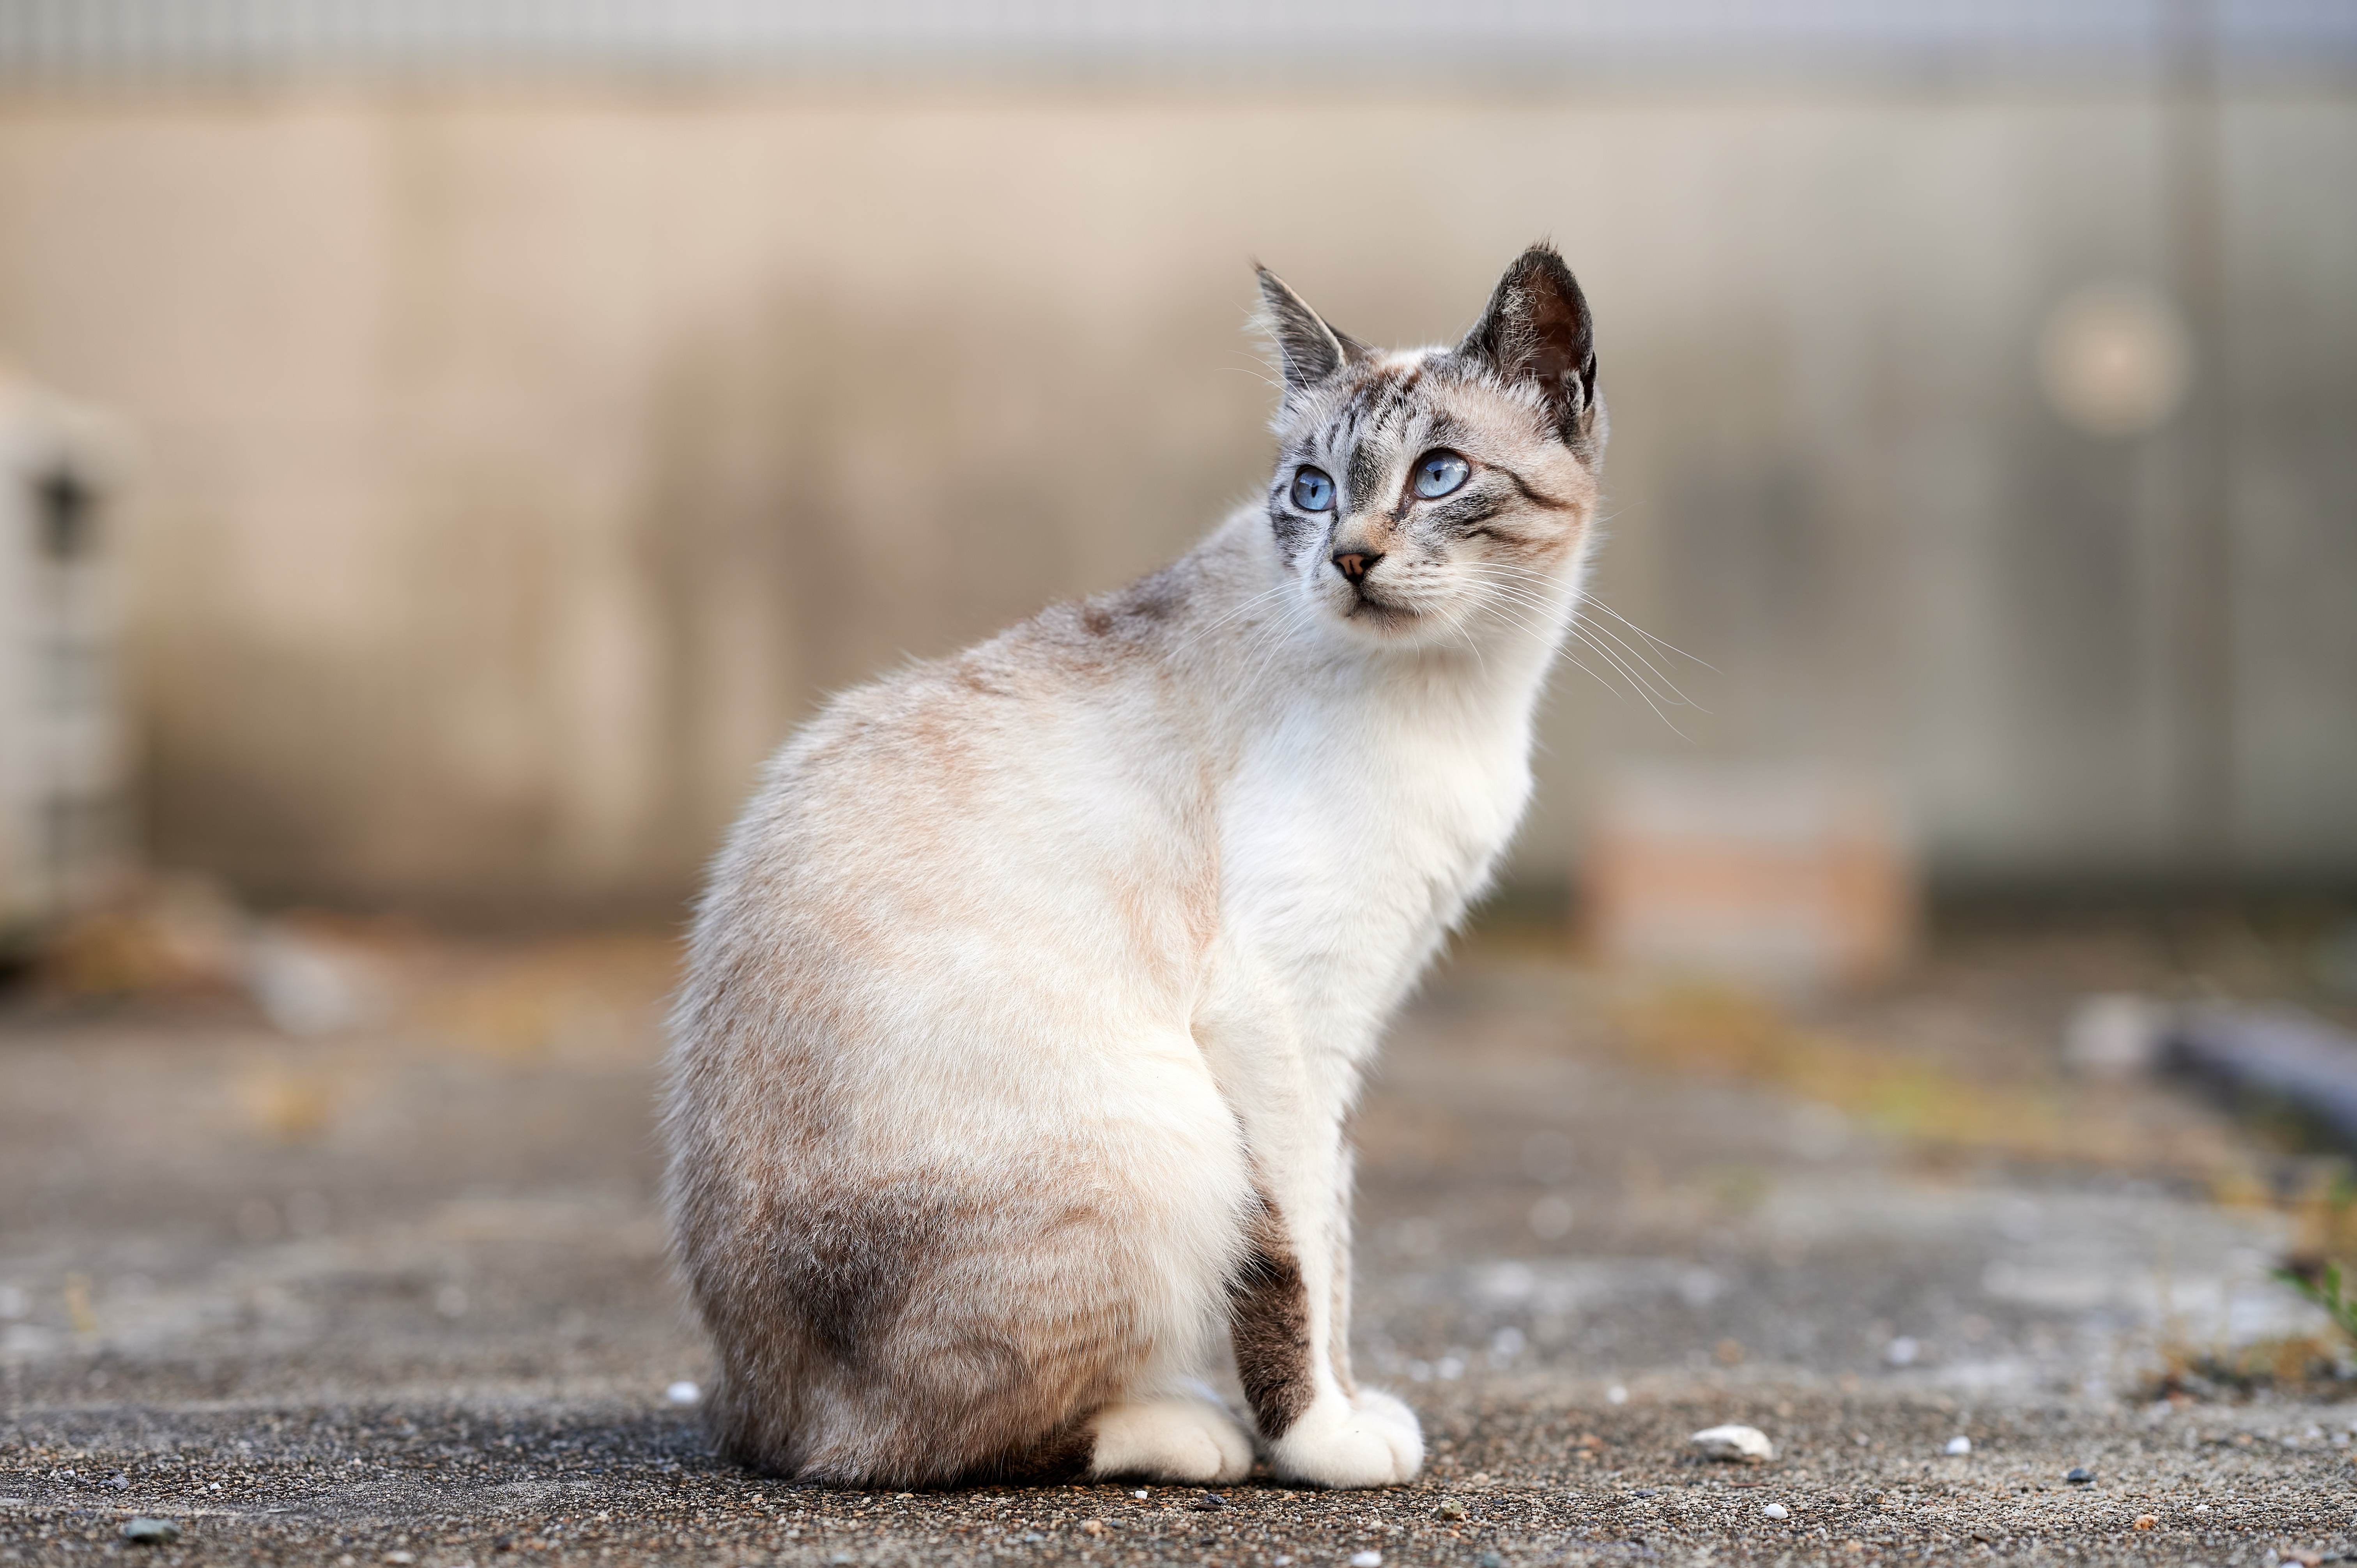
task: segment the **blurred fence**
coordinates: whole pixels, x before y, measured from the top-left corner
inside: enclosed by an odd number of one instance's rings
[[[1601,596],[1702,662],[1662,661],[1691,708],[1636,692],[1628,648],[1579,649],[1546,714],[1540,800],[1515,871],[1551,881],[1577,856],[1583,801],[1626,766],[1842,768],[1890,784],[1941,881],[2023,886],[2228,876],[2345,884],[2357,871],[2357,446],[2356,14],[2344,5],[1172,6],[0,3],[0,360],[124,418],[140,441],[125,519],[134,691],[152,850],[273,896],[570,908],[662,906],[685,889],[762,754],[824,692],[1165,560],[1259,482],[1268,392],[1241,328],[1257,254],[1362,338],[1431,342],[1462,330],[1505,259],[1537,233],[1561,242],[1596,299],[1614,430]]]

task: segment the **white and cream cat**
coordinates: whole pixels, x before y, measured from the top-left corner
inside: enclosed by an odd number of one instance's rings
[[[1259,280],[1284,378],[1277,460],[1264,501],[1235,513],[1182,561],[1120,592],[1049,609],[984,644],[839,696],[779,753],[711,872],[673,1018],[665,1122],[675,1255],[718,1351],[710,1413],[723,1454],[760,1470],[814,1480],[892,1487],[1123,1474],[1201,1483],[1236,1480],[1262,1451],[1278,1477],[1340,1487],[1407,1481],[1424,1455],[1417,1421],[1399,1400],[1355,1382],[1348,1353],[1351,1104],[1387,1021],[1488,876],[1526,803],[1534,705],[1574,613],[1591,535],[1604,432],[1587,303],[1556,252],[1538,245],[1512,264],[1473,330],[1456,349],[1376,352],[1339,333],[1265,270]],[[1226,1336],[1250,1406],[1250,1431],[1198,1381]]]

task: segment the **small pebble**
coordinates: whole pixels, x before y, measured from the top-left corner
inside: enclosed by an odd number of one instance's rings
[[[1091,1535],[1102,1535],[1105,1527],[1101,1520],[1092,1518],[1081,1522],[1080,1528],[1082,1532]]]
[[[1972,1442],[1968,1436],[1960,1434],[1950,1439],[1945,1445],[1944,1452],[1950,1455],[1965,1455],[1972,1452]]]
[[[1774,1458],[1774,1449],[1766,1435],[1755,1427],[1739,1424],[1726,1424],[1696,1432],[1689,1441],[1708,1458],[1738,1463],[1761,1463]]]
[[[1609,1387],[1607,1392],[1608,1402],[1617,1406],[1625,1404],[1630,1397],[1628,1389],[1624,1385],[1615,1384]]]
[[[1349,1560],[1350,1568],[1380,1568],[1383,1560],[1381,1552],[1374,1551],[1362,1551],[1352,1555]]]
[[[2133,1528],[2139,1530],[2149,1530],[2157,1528],[2158,1522],[2157,1515],[2146,1514],[2137,1517],[2133,1523]]]
[[[1215,1511],[1226,1509],[1229,1505],[1225,1498],[1215,1493],[1204,1492],[1189,1501],[1188,1508],[1196,1511]]]
[[[1771,1502],[1764,1506],[1761,1511],[1764,1517],[1770,1520],[1780,1520],[1788,1518],[1789,1511],[1784,1505]]]
[[[2064,1480],[2070,1485],[2082,1486],[2093,1483],[2095,1479],[2094,1472],[2083,1467],[2074,1466],[2065,1473]]]
[[[678,1405],[691,1405],[700,1402],[702,1391],[699,1385],[693,1380],[682,1380],[670,1383],[665,1391],[665,1397],[669,1402]]]
[[[123,1525],[120,1532],[125,1540],[135,1544],[154,1545],[167,1544],[179,1539],[181,1531],[173,1520],[141,1516],[131,1519]]]
[[[1477,1568],[1506,1568],[1505,1561],[1497,1552],[1486,1551],[1480,1554],[1476,1560]]]
[[[1145,1489],[1135,1489],[1130,1494],[1134,1498],[1142,1500],[1147,1498],[1149,1493]]]
[[[1466,1517],[1467,1511],[1463,1504],[1455,1498],[1444,1498],[1435,1509],[1435,1518],[1446,1520],[1459,1520]]]
[[[1901,1368],[1912,1365],[1920,1357],[1921,1348],[1918,1339],[1903,1336],[1890,1339],[1885,1349],[1885,1360],[1893,1367]]]

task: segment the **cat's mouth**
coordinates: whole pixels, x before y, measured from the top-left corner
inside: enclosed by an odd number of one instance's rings
[[[1377,626],[1390,626],[1406,623],[1419,618],[1417,612],[1405,606],[1383,598],[1370,590],[1364,583],[1353,584],[1354,600],[1344,611],[1344,618]]]
[[[1328,575],[1318,594],[1327,612],[1365,635],[1397,634],[1426,623],[1431,607],[1416,605],[1413,595],[1401,595],[1398,584],[1376,585],[1365,575],[1349,579],[1337,573]]]

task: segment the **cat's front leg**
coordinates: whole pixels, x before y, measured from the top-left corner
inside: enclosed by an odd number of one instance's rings
[[[1347,1277],[1335,1244],[1348,1230],[1339,1213],[1295,1218],[1264,1191],[1264,1208],[1254,1219],[1246,1262],[1235,1291],[1231,1327],[1239,1374],[1274,1469],[1284,1478],[1340,1488],[1392,1485],[1412,1480],[1422,1466],[1423,1445],[1417,1420],[1404,1403],[1387,1393],[1353,1384],[1342,1337],[1347,1333]]]
[[[1351,1085],[1322,1079],[1294,1045],[1275,1031],[1224,1032],[1223,1081],[1244,1125],[1260,1200],[1249,1221],[1244,1260],[1232,1291],[1231,1334],[1241,1380],[1273,1466],[1285,1478],[1331,1487],[1369,1487],[1404,1483],[1418,1473],[1424,1454],[1420,1430],[1412,1412],[1393,1396],[1353,1384],[1347,1353],[1350,1165],[1341,1125]]]

